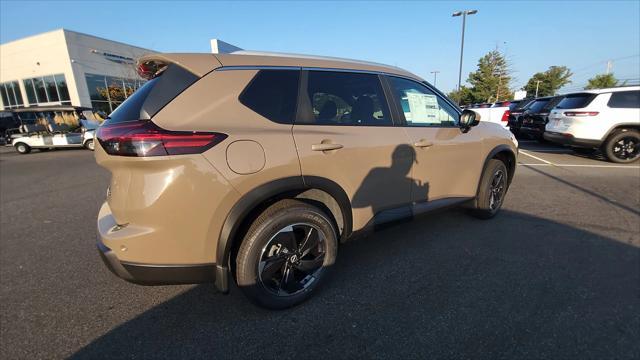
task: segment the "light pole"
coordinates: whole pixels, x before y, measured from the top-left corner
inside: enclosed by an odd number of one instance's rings
[[[434,76],[433,86],[436,87],[437,75],[440,71],[436,71],[438,70],[434,71],[429,72],[432,73]]]
[[[536,87],[535,98],[539,97],[538,96],[539,84],[541,81],[539,80],[537,81],[536,82]]]
[[[459,75],[458,84],[458,92],[461,88],[461,77],[463,60],[464,40],[465,31],[466,17],[468,15],[472,15],[477,13],[479,11],[475,10],[466,10],[462,11],[453,12],[452,17],[463,16],[462,29],[461,51],[460,54]]]

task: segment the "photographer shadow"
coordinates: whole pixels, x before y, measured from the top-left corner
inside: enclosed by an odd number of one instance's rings
[[[374,228],[378,228],[383,224],[403,219],[409,220],[414,216],[410,206],[406,206],[412,198],[418,198],[426,202],[429,197],[429,183],[414,179],[410,176],[413,164],[417,162],[415,149],[406,143],[396,147],[392,155],[390,167],[378,167],[371,169],[354,195],[352,202],[352,208],[357,209],[370,207],[374,216],[372,220]]]

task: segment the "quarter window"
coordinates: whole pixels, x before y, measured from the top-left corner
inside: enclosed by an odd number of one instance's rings
[[[407,126],[430,127],[453,126],[457,124],[459,116],[457,112],[443,99],[423,85],[413,81],[406,79],[394,77],[389,77],[391,87],[393,93],[401,107],[401,112],[405,119]]]
[[[292,124],[295,116],[300,70],[260,70],[240,96],[239,99],[241,103],[267,119],[279,123]]]
[[[372,74],[324,71],[309,71],[307,92],[311,105],[312,114],[311,123],[321,125],[380,126],[389,126],[393,124],[381,84],[378,75]]]
[[[608,106],[612,108],[640,108],[640,91],[622,91],[612,93],[610,100],[608,102]]]

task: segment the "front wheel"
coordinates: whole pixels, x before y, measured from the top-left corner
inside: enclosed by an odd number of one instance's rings
[[[236,277],[237,283],[246,296],[259,305],[270,309],[284,309],[303,302],[317,289],[335,261],[337,250],[337,235],[332,222],[325,213],[315,206],[297,200],[287,199],[278,202],[266,209],[251,225],[238,251]]]
[[[31,149],[32,148],[28,145],[24,143],[19,143],[15,144],[16,151],[21,154],[26,154],[30,153]]]
[[[609,138],[604,145],[603,151],[607,158],[609,160],[616,163],[628,163],[636,161],[640,158],[640,133],[636,130],[624,130],[616,133]]]
[[[501,207],[508,188],[508,172],[504,162],[497,159],[490,159],[483,172],[477,195],[476,204],[475,208],[471,210],[471,214],[478,218],[487,219],[494,217],[499,211]]]
[[[94,140],[92,139],[88,140],[87,140],[84,145],[86,149],[93,151],[94,151]]]

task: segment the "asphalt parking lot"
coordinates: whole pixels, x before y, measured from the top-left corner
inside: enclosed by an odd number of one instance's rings
[[[83,149],[19,155],[8,149],[0,150],[0,329],[1,359],[62,358],[292,358],[417,358],[635,359],[640,358],[640,164],[621,165],[575,155],[567,150],[527,141],[521,143],[520,163],[502,213],[491,221],[475,220],[460,210],[449,210],[395,226],[341,246],[331,281],[311,301],[293,309],[272,313],[249,304],[236,288],[227,296],[216,293],[213,286],[142,287],[119,280],[104,267],[95,250],[95,217],[108,185],[108,173],[95,165],[92,153]]]

